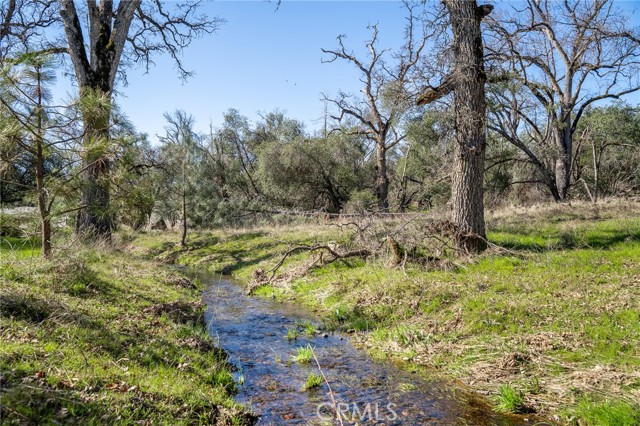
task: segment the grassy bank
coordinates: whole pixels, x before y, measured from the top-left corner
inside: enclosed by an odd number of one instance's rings
[[[389,268],[384,257],[366,261],[355,257],[313,269],[301,276],[297,271],[313,257],[307,253],[296,253],[286,260],[277,284],[259,288],[258,294],[304,303],[320,315],[328,327],[352,331],[355,340],[375,356],[397,359],[409,368],[456,378],[493,400],[496,406],[508,411],[534,411],[566,423],[585,425],[640,425],[640,216],[640,204],[618,202],[599,205],[551,206],[489,213],[489,240],[505,249],[491,250],[476,259],[453,260],[448,267],[429,268],[408,264],[404,267]],[[339,246],[353,240],[350,231],[326,224],[200,233],[193,237],[188,251],[174,246],[175,234],[144,234],[135,242],[136,248],[163,260],[236,275],[248,281],[257,267],[267,271],[281,259],[283,253],[295,245],[328,243]]]
[[[224,354],[214,347],[205,329],[199,292],[191,282],[163,266],[153,262],[135,258],[128,253],[112,249],[74,247],[56,252],[53,261],[39,259],[37,244],[5,238],[0,245],[0,419],[2,424],[191,424],[250,425],[250,418],[243,408],[233,402],[234,382]]]

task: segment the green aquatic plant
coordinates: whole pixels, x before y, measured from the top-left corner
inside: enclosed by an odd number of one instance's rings
[[[314,373],[310,373],[303,387],[304,390],[308,390],[320,387],[323,381],[323,380],[322,376]]]
[[[306,347],[298,347],[297,349],[297,353],[293,358],[293,360],[299,363],[309,363],[313,357],[314,349],[311,345],[307,345]]]
[[[299,334],[298,330],[295,328],[288,328],[287,331],[286,336],[289,341],[293,340],[297,340],[297,338]]]

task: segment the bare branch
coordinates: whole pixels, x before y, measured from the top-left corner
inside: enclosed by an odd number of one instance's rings
[[[556,176],[547,183],[556,200],[564,199],[571,184],[573,145],[573,136],[586,109],[598,101],[620,98],[640,90],[640,37],[627,26],[626,18],[611,0],[567,0],[560,2],[549,0],[528,0],[521,11],[512,6],[515,12],[487,21],[491,33],[488,59],[512,75],[512,80],[501,89],[509,93],[512,105],[494,90],[492,94],[496,108],[504,110],[503,114],[494,113],[495,125],[510,135],[507,139],[529,156],[541,159],[536,164],[545,176]],[[526,152],[520,134],[529,136]]]

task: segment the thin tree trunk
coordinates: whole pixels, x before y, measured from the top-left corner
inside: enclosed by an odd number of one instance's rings
[[[409,143],[405,157],[405,161],[404,162],[402,175],[400,181],[400,193],[398,211],[401,212],[405,212],[407,205],[407,196],[408,178],[406,173],[409,157],[411,150],[413,144]]]
[[[47,196],[44,184],[44,159],[42,143],[41,140],[37,142],[36,159],[36,188],[38,195],[38,206],[40,215],[41,227],[41,241],[42,253],[45,258],[50,257],[51,251],[51,236],[50,217],[47,205]]]
[[[37,128],[36,153],[36,188],[38,196],[38,205],[41,223],[41,245],[43,258],[49,258],[51,254],[51,232],[49,211],[47,205],[47,195],[44,184],[44,128],[42,82],[39,66],[36,71],[37,75]]]
[[[486,123],[485,74],[484,69],[482,40],[480,24],[482,17],[488,13],[485,5],[480,9],[475,1],[444,0],[450,14],[454,38],[454,91],[456,142],[452,189],[453,219],[461,231],[456,243],[458,248],[467,252],[480,252],[486,247],[483,195],[484,160],[486,143],[485,129]]]
[[[567,198],[570,183],[572,148],[571,123],[570,118],[563,123],[563,126],[568,126],[568,128],[564,128],[558,131],[558,148],[559,154],[555,164],[555,180],[556,186],[560,200],[563,201]]]
[[[186,166],[185,161],[188,161],[188,153],[185,152],[182,164],[182,227],[181,246],[186,248],[187,228],[187,205],[186,201],[187,195],[186,170]]]
[[[51,251],[52,247],[51,242],[51,223],[48,212],[42,219],[42,245],[43,257],[47,258],[51,258]]]
[[[36,154],[36,187],[38,195],[38,206],[40,215],[41,227],[41,241],[42,253],[45,258],[50,257],[51,251],[51,237],[50,216],[47,207],[47,197],[44,185],[44,160],[42,142],[38,140]]]
[[[387,171],[386,156],[386,149],[384,141],[377,141],[376,158],[376,181],[375,188],[379,211],[383,212],[387,212],[389,208],[388,199],[388,193],[389,183]]]
[[[187,192],[183,191],[182,196],[182,228],[181,245],[182,247],[186,247],[187,230],[187,218],[186,197],[186,193]]]
[[[602,156],[602,151],[600,151],[600,155],[598,155],[596,150],[595,141],[591,140],[593,160],[594,172],[594,184],[593,195],[592,199],[595,204],[598,200],[599,190],[599,176],[600,160]]]

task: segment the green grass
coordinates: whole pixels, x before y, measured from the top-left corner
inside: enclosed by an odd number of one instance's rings
[[[323,380],[322,376],[314,373],[310,373],[303,387],[304,390],[308,390],[318,388],[322,385],[323,381]]]
[[[516,390],[511,385],[505,384],[500,386],[496,400],[496,410],[500,412],[513,413],[518,413],[523,412],[525,408],[523,393]]]
[[[291,226],[288,233],[282,233],[279,228],[267,228],[259,230],[235,230],[202,232],[192,233],[188,240],[188,246],[185,250],[179,246],[179,236],[173,233],[161,232],[150,232],[139,235],[134,244],[136,250],[148,255],[153,255],[156,259],[164,262],[192,266],[215,273],[232,274],[238,278],[248,280],[255,269],[271,262],[275,256],[291,245],[303,243],[311,244],[320,240],[342,238],[337,230],[327,230],[306,226]],[[291,256],[286,264],[289,265],[306,258],[304,253]]]
[[[293,361],[300,363],[310,363],[313,357],[313,353],[314,349],[310,344],[305,347],[298,347],[296,350],[296,355],[292,356]]]
[[[301,321],[296,323],[297,328],[299,329],[301,333],[307,336],[314,336],[316,332],[316,326],[311,322],[307,320],[303,321]]]
[[[0,255],[5,258],[20,259],[27,259],[41,255],[41,249],[39,240],[31,238],[30,239],[26,239],[15,237],[0,237]]]
[[[225,354],[214,346],[205,329],[199,291],[183,287],[184,278],[157,263],[133,257],[128,252],[74,247],[74,251],[56,252],[53,260],[47,261],[31,255],[24,245],[3,243],[0,249],[0,377],[3,391],[0,395],[1,416],[3,424],[195,424],[250,424],[250,418],[245,409],[232,400],[235,384]]]
[[[256,294],[306,305],[321,316],[324,328],[356,332],[356,341],[377,357],[405,361],[406,366],[458,379],[477,389],[497,397],[501,383],[508,382],[522,391],[529,407],[545,415],[559,415],[565,422],[586,414],[583,410],[571,415],[581,399],[603,394],[614,408],[619,401],[640,400],[640,382],[637,377],[640,360],[640,204],[629,202],[602,203],[595,207],[585,204],[523,208],[488,214],[489,240],[509,251],[490,250],[473,260],[452,259],[456,266],[443,270],[431,270],[409,264],[404,268],[389,268],[384,258],[370,260],[354,259],[335,262],[280,284],[259,288]],[[202,232],[193,239],[193,248],[183,252],[166,242],[177,238],[171,234],[145,234],[135,244],[154,257],[216,270],[225,269],[248,282],[256,269],[270,270],[291,246],[331,241],[340,244],[350,241],[354,234],[339,231],[337,226],[308,226],[225,232]],[[309,261],[308,254],[300,253],[288,258],[281,271],[293,271]]]
[[[301,335],[310,336],[314,336],[316,333],[316,326],[312,323],[307,320],[305,321],[296,321],[295,327],[291,328],[287,328],[286,338],[290,341],[295,340]]]
[[[575,419],[580,419],[580,423],[574,422],[582,426],[636,426],[640,424],[640,407],[637,402],[635,405],[627,402],[619,402],[603,401],[597,402],[583,397],[571,413]]]
[[[286,336],[289,341],[293,340],[297,340],[299,333],[297,328],[288,328],[287,331]]]

